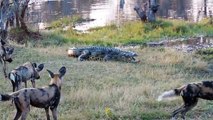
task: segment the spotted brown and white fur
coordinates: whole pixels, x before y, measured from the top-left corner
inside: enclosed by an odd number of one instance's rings
[[[197,105],[198,100],[199,98],[207,100],[213,100],[213,81],[201,81],[203,82],[195,83],[191,83],[184,85],[179,88],[177,88],[173,90],[167,91],[163,93],[158,97],[158,101],[160,101],[165,99],[169,100],[167,99],[177,96],[181,96],[184,102],[182,106],[172,112],[172,119],[176,119],[177,115],[180,114],[181,114],[182,119],[185,119],[185,116],[187,112]]]
[[[6,70],[7,72],[7,67],[6,62],[12,63],[11,62],[13,61],[12,56],[14,49],[14,48],[6,44],[4,40],[0,39],[0,61],[3,65],[3,71],[5,78],[7,78],[7,74]]]
[[[40,74],[39,74],[42,70],[44,68],[44,64],[39,64],[38,67],[36,63],[27,62],[23,64],[24,65],[19,66],[11,71],[8,75],[8,77],[11,81],[13,88],[13,92],[19,90],[21,87],[21,83],[24,82],[25,84],[25,88],[27,88],[27,81],[31,80],[32,85],[35,89],[35,80],[40,78]]]
[[[26,120],[27,116],[27,115],[30,111],[30,105],[35,106],[33,107],[43,108],[45,109],[47,120],[50,120],[49,109],[52,111],[52,115],[54,120],[57,120],[57,108],[60,101],[61,89],[62,81],[64,76],[66,72],[66,68],[65,67],[61,67],[59,71],[59,74],[55,74],[49,70],[47,70],[51,79],[50,82],[49,86],[44,87],[40,88],[24,88],[10,94],[1,94],[0,97],[0,101],[4,101],[13,100],[15,104],[17,110],[14,120],[18,120],[21,116],[21,120]]]

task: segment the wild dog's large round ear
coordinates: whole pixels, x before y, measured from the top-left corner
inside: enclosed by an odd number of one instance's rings
[[[42,70],[43,70],[44,66],[44,64],[41,64],[39,65],[37,71],[38,69],[38,72]]]
[[[36,63],[32,63],[32,65],[35,69],[37,66],[37,64]]]
[[[54,78],[54,73],[47,69],[48,72],[50,77],[53,78]]]
[[[6,44],[5,41],[3,41],[2,39],[0,40],[2,45],[5,45]]]
[[[59,73],[60,73],[59,76],[60,78],[64,76],[66,72],[66,66],[65,68],[64,66],[60,68]]]

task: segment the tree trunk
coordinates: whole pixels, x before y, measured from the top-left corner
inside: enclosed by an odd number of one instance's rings
[[[18,11],[15,11],[15,18],[16,26],[19,27],[20,27],[19,20],[19,16]]]
[[[204,16],[207,17],[207,0],[204,0]]]
[[[157,12],[159,5],[157,4],[157,0],[150,0],[147,2],[143,3],[142,7],[144,8],[141,8],[141,2],[138,1],[137,3],[138,5],[134,7],[134,9],[137,13],[139,16],[141,20],[141,21],[146,22],[146,21],[151,22],[157,21],[156,20],[155,13]]]
[[[1,18],[0,24],[1,30],[7,30],[7,22],[8,18],[7,14],[9,6],[9,0],[1,0],[0,3],[1,1],[0,6],[0,20]]]
[[[20,27],[19,18],[19,1],[17,0],[13,0],[14,6],[15,12],[14,10],[15,14],[15,19],[16,27]]]
[[[210,23],[211,24],[213,24],[213,18],[212,11],[210,9],[209,11]]]
[[[24,20],[26,9],[27,11],[29,0],[27,0],[25,4],[23,5],[23,9],[22,9],[20,17],[19,15],[19,20],[21,25],[21,29],[22,29],[27,33],[29,33],[28,29]]]
[[[159,5],[157,4],[157,0],[149,0],[149,7],[147,15],[147,18],[149,22],[153,22],[156,21],[155,13],[157,12]]]

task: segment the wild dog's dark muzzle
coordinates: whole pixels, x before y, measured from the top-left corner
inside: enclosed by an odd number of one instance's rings
[[[8,59],[4,60],[10,63],[13,61],[12,58],[8,58],[10,59]]]
[[[40,79],[40,76],[36,76],[38,77],[35,77],[35,79]]]

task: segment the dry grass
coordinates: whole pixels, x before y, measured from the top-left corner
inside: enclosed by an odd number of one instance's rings
[[[138,59],[140,59],[142,63],[136,64],[117,62],[110,62],[90,61],[80,62],[73,58],[68,58],[66,54],[66,49],[74,45],[69,46],[38,48],[25,48],[17,47],[15,53],[14,62],[9,65],[9,70],[27,61],[28,60],[33,62],[44,63],[46,68],[56,72],[63,65],[67,67],[67,71],[62,89],[62,98],[58,109],[59,113],[59,120],[74,120],[119,119],[141,119],[145,120],[162,119],[162,120],[169,119],[171,111],[178,107],[182,102],[180,98],[174,101],[162,102],[157,102],[156,99],[159,94],[166,90],[169,90],[180,86],[185,83],[204,80],[205,79],[212,79],[212,76],[206,71],[207,63],[197,58],[190,54],[181,53],[168,48],[154,48],[132,49],[139,54]],[[207,101],[200,101],[197,107],[187,114],[187,117],[191,119],[203,119],[210,120],[212,117],[212,103]],[[15,107],[9,101],[4,103],[0,103],[0,115],[3,120],[11,120],[15,114]],[[42,120],[46,119],[44,110],[31,107],[31,111],[27,119],[33,119]],[[1,81],[0,88],[1,93],[7,93],[12,91],[10,81],[4,80],[2,74],[0,77]],[[49,78],[46,71],[42,71],[41,75],[41,79],[36,82],[37,86],[43,86],[49,84]]]

